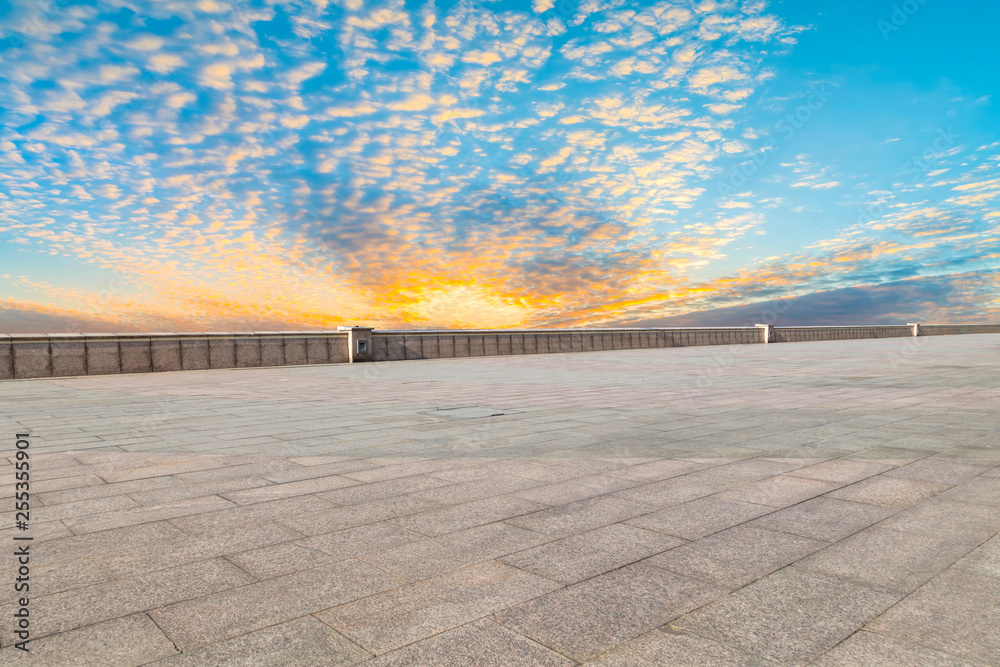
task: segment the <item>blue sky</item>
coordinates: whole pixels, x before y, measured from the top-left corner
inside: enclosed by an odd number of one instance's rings
[[[361,2],[185,2],[0,3],[0,161],[0,314],[3,331],[307,329],[357,322],[382,327],[557,326],[726,319],[776,299],[797,298],[794,322],[851,323],[893,317],[929,321],[997,320],[1000,253],[1000,145],[996,104],[998,48],[990,32],[1000,10],[978,2],[770,2]]]

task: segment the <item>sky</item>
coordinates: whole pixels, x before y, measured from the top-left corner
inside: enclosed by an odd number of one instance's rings
[[[351,323],[386,328],[549,327],[863,323],[1000,321],[1000,116],[997,108],[1000,5],[964,0],[838,0],[625,2],[617,0],[315,0],[307,1],[137,0],[0,2],[0,332],[318,330]]]

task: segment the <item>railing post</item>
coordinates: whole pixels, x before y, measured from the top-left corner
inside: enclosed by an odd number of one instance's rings
[[[773,341],[773,324],[755,324],[755,327],[762,329],[762,342],[766,344]]]
[[[916,337],[920,336],[920,323],[907,323],[907,326],[910,326],[912,330],[912,337]]]
[[[348,340],[349,362],[352,363],[372,360],[372,334],[373,328],[369,327],[349,326],[338,326],[338,331],[348,331]]]

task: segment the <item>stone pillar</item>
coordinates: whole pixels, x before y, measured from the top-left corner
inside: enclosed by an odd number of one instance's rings
[[[366,361],[371,361],[373,350],[372,334],[373,328],[368,327],[348,326],[338,326],[338,331],[348,331],[348,343],[349,359],[350,363]]]
[[[920,323],[907,323],[907,326],[910,326],[912,330],[912,337],[916,337],[920,336]]]
[[[755,327],[762,329],[762,339],[763,343],[767,343],[772,342],[773,334],[773,324],[755,324]]]

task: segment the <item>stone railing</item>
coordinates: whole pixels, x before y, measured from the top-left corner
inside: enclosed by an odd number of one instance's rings
[[[1000,325],[943,325],[909,324],[889,326],[793,327],[758,325],[752,327],[523,330],[449,330],[379,331],[364,327],[339,327],[337,331],[311,332],[60,334],[0,334],[0,379],[9,379],[232,368],[265,367],[356,362],[621,350],[710,345],[723,345],[983,333],[1000,333]]]

